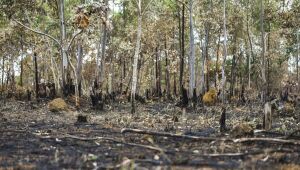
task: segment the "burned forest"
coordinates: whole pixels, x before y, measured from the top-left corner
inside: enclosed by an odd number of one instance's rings
[[[300,81],[299,72],[300,38],[300,0],[25,0],[0,0],[0,170],[69,169],[192,169],[267,169],[300,170]]]

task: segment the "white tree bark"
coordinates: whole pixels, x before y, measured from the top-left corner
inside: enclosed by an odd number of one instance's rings
[[[134,57],[133,70],[132,80],[131,95],[132,110],[131,111],[132,114],[135,113],[135,98],[137,83],[137,69],[138,61],[140,50],[141,41],[142,27],[142,20],[141,5],[141,1],[143,0],[138,0],[138,22],[137,35],[135,51]]]
[[[64,16],[64,0],[60,0],[59,3],[59,13],[60,23],[61,39],[61,43],[60,41],[61,47],[61,53],[62,61],[61,65],[62,81],[62,87],[63,89],[66,82],[66,78],[65,73],[67,69],[68,65],[67,47],[66,46],[66,28]]]
[[[261,42],[262,48],[261,55],[262,59],[261,64],[262,83],[261,92],[261,98],[262,102],[265,102],[266,100],[266,81],[265,64],[265,38],[264,21],[264,2],[265,1],[261,0],[261,12],[260,16],[261,32]]]
[[[222,102],[224,105],[225,101],[225,88],[226,82],[225,67],[227,55],[227,37],[226,20],[226,0],[224,0],[223,3],[223,24],[224,40],[224,56],[222,66],[222,89],[221,87],[222,91]]]
[[[195,56],[194,39],[194,35],[193,20],[193,16],[192,18],[193,12],[193,0],[190,0],[189,4],[190,16],[189,15],[190,20],[189,24],[190,26],[190,48],[189,65],[190,72],[189,83],[189,98],[192,98],[193,96],[193,91],[195,87]]]

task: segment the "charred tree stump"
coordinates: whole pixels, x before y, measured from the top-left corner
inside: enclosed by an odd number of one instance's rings
[[[223,106],[221,116],[219,121],[220,125],[220,132],[222,133],[226,131],[226,108],[224,107]]]

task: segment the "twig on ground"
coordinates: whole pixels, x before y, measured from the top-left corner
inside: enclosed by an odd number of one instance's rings
[[[274,138],[241,138],[239,139],[235,139],[233,140],[235,144],[236,143],[253,142],[267,142],[278,143],[287,144],[300,145],[300,141],[294,140],[289,140]]]
[[[90,138],[82,137],[68,134],[64,134],[66,135],[63,135],[59,137],[56,138],[69,138],[78,140],[87,141],[94,141],[99,140],[110,141],[116,143],[123,144],[129,146],[139,147],[142,148],[156,151],[161,152],[167,152],[164,149],[152,146],[139,144],[132,143],[128,143],[114,139],[115,138],[103,137],[96,137]],[[53,137],[51,138],[55,138],[57,137]]]
[[[156,132],[147,130],[133,129],[127,128],[123,128],[121,131],[122,134],[129,133],[146,134],[156,136],[161,136],[168,137],[179,138],[195,140],[208,141],[232,141],[232,139],[225,138],[207,137],[198,136],[182,135],[169,133],[163,132]]]

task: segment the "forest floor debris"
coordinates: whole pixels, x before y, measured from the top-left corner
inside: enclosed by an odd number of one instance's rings
[[[162,102],[139,105],[136,115],[130,115],[130,104],[116,104],[105,107],[105,111],[101,112],[93,110],[88,107],[78,111],[72,108],[67,110],[67,114],[59,114],[51,113],[47,105],[48,101],[34,102],[20,102],[11,100],[5,102],[1,101],[0,106],[0,169],[10,168],[33,169],[92,169],[96,168],[100,169],[129,168],[141,169],[142,167],[151,169],[160,168],[184,169],[205,168],[228,169],[277,167],[286,168],[295,168],[300,166],[300,158],[299,114],[296,109],[294,116],[279,114],[274,118],[272,131],[266,131],[255,129],[251,137],[233,138],[226,133],[219,133],[219,122],[222,106],[199,107],[195,110],[188,108],[187,113],[183,115],[180,109],[169,103]],[[242,122],[254,128],[261,124],[263,116],[260,108],[252,106],[231,106],[226,109],[226,126],[231,129]],[[87,119],[78,123],[78,119],[82,116]]]

